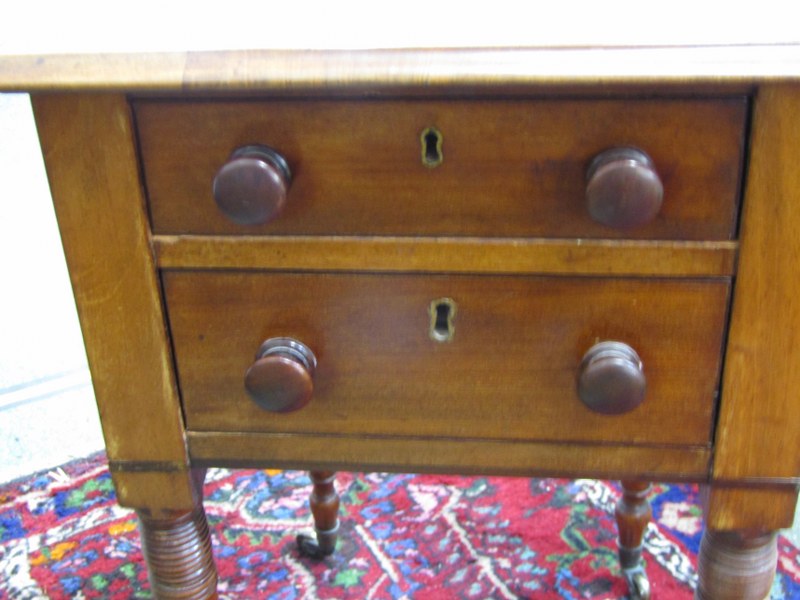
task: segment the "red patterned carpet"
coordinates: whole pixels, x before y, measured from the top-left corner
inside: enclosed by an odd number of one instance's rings
[[[310,484],[304,473],[211,469],[206,480],[206,504],[219,572],[220,599],[276,598],[281,600],[322,598],[391,599],[475,598],[596,599],[624,598],[627,590],[617,567],[613,507],[620,491],[604,482],[340,473],[337,486],[342,498],[342,538],[336,555],[319,563],[298,555],[293,536],[310,528],[307,498]],[[121,599],[150,597],[133,513],[116,506],[103,455],[0,487],[0,599],[83,598]],[[646,561],[655,599],[691,599],[701,524],[695,487],[658,485],[651,496],[655,517],[646,537]],[[800,598],[800,551],[781,536],[779,570],[771,598],[784,600]]]

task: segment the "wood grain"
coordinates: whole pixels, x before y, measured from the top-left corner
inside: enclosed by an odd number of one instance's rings
[[[798,499],[799,481],[785,482],[781,485],[770,485],[756,481],[747,485],[727,486],[717,483],[707,486],[703,490],[704,515],[707,528],[723,531],[770,531],[792,527]]]
[[[66,95],[33,95],[33,106],[81,324],[109,460],[166,462],[188,465],[180,406],[172,364],[154,259],[150,248],[144,201],[139,181],[129,106],[122,95]],[[120,503],[127,503],[126,488],[121,488]]]
[[[467,90],[537,85],[565,87],[572,91],[606,89],[614,84],[662,89],[666,86],[706,86],[735,85],[745,90],[758,81],[796,78],[800,68],[800,44],[739,45],[728,46],[567,48],[463,48],[426,50],[404,49],[370,50],[247,50],[204,52],[72,54],[11,56],[0,57],[0,90],[19,91],[68,90],[144,91],[231,90],[314,90],[330,94],[345,88],[360,93],[399,88],[429,91],[438,87],[457,85]]]
[[[764,600],[770,597],[778,555],[776,532],[722,532],[706,529],[702,539],[698,559],[698,583],[694,600]]]
[[[411,438],[407,439],[363,436],[356,437],[307,434],[288,434],[189,432],[187,436],[192,461],[197,465],[210,466],[311,469],[340,468],[346,470],[381,472],[448,473],[467,475],[482,475],[584,477],[615,479],[631,476],[662,480],[706,481],[710,457],[710,448],[688,448],[591,444],[566,444],[517,441]]]
[[[270,274],[166,272],[164,283],[188,429],[203,431],[257,431],[367,435],[416,435],[562,441],[608,441],[630,443],[705,445],[709,443],[728,293],[728,282],[660,282],[656,281],[511,277]],[[261,411],[244,392],[243,377],[263,339],[290,336],[308,345],[318,358],[312,403],[296,413],[276,415]],[[633,412],[612,417],[591,412],[577,397],[575,378],[583,353],[599,340],[622,340],[634,347],[643,360],[649,387],[644,403]],[[457,305],[452,342],[440,343],[431,340],[429,308],[433,300],[450,297]]]
[[[158,266],[168,269],[254,269],[387,272],[437,272],[515,274],[560,274],[668,277],[707,277],[734,275],[738,243],[734,241],[708,242],[674,242],[670,241],[535,239],[438,238],[310,236],[155,236],[153,240]]]
[[[797,341],[800,324],[800,287],[796,276],[800,265],[800,171],[797,167],[800,160],[800,85],[764,86],[756,98],[749,172],[743,218],[739,264],[726,357],[713,476],[718,481],[780,477],[797,477],[800,473],[800,421],[798,417],[798,391],[800,387],[800,346]]]
[[[618,550],[620,561],[620,567],[624,570],[643,568],[642,557],[644,535],[652,519],[652,509],[648,498],[653,486],[647,481],[621,481],[622,495],[617,502],[615,510],[615,518],[618,530]]]
[[[161,234],[386,235],[725,240],[734,235],[747,103],[739,97],[714,100],[548,100],[442,101],[430,100],[207,102],[139,101],[134,104],[154,232]],[[664,204],[657,217],[647,225],[622,231],[594,222],[585,206],[586,169],[594,156],[609,147],[634,145],[649,153],[664,184]],[[284,156],[295,175],[282,216],[264,226],[241,226],[222,216],[213,199],[211,181],[235,148],[256,143],[272,147]],[[436,169],[423,165],[420,133],[433,125],[442,133],[444,161]]]
[[[202,494],[198,492],[195,473],[184,468],[178,470],[164,471],[153,469],[134,472],[127,472],[111,470],[117,498],[120,505],[145,511],[153,517],[168,519],[176,513],[195,509],[202,501]]]
[[[206,516],[202,505],[198,505],[191,511],[173,515],[168,519],[154,518],[140,510],[138,514],[142,552],[146,561],[150,586],[153,596],[160,600],[216,600],[218,579],[211,544],[211,539]]]

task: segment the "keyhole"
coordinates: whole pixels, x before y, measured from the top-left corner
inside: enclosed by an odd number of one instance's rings
[[[442,151],[443,139],[442,134],[436,128],[430,127],[423,130],[421,135],[422,149],[422,161],[425,166],[432,168],[437,166],[443,162],[443,155]]]
[[[429,308],[429,312],[431,320],[430,325],[430,336],[434,341],[441,342],[448,342],[453,339],[454,331],[454,325],[453,323],[456,312],[456,304],[451,298],[442,298],[432,302]]]

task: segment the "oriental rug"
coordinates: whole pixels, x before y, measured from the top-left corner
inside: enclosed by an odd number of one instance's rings
[[[368,599],[624,599],[627,589],[617,566],[614,506],[620,492],[614,484],[601,481],[340,473],[336,484],[342,499],[340,544],[335,555],[319,562],[299,555],[293,537],[310,529],[308,477],[303,472],[211,469],[206,479],[205,500],[220,577],[220,599]],[[128,599],[150,597],[134,513],[117,506],[103,454],[0,486],[0,599],[76,598]],[[690,599],[696,580],[696,555],[703,523],[695,486],[658,484],[650,495],[655,517],[646,535],[646,566],[655,599]],[[771,596],[775,600],[800,599],[800,551],[783,535],[779,540],[779,570]]]

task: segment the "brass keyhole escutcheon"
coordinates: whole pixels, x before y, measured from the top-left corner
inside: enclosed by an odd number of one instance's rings
[[[437,342],[448,342],[452,341],[454,334],[454,320],[457,310],[456,302],[449,298],[442,298],[432,301],[429,307],[430,323],[429,335],[431,339]]]
[[[422,155],[422,162],[424,166],[431,168],[438,167],[444,160],[442,148],[443,144],[443,137],[440,131],[434,127],[428,127],[422,131],[420,138],[422,147],[421,153]]]

